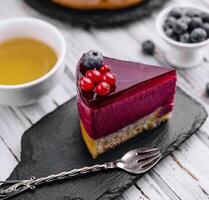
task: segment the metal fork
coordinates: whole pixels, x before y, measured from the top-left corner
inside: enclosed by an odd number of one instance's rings
[[[107,162],[102,164],[98,164],[93,166],[84,167],[79,169],[74,169],[70,171],[48,176],[47,177],[37,178],[33,177],[28,180],[16,180],[0,181],[0,200],[7,199],[23,192],[30,189],[33,190],[38,186],[43,184],[60,180],[77,176],[86,174],[92,172],[96,172],[102,170],[119,168],[133,174],[140,174],[144,173],[149,170],[155,165],[156,165],[161,158],[161,154],[159,148],[147,148],[141,149],[142,148],[138,149],[132,150],[125,154],[122,158],[112,162]]]

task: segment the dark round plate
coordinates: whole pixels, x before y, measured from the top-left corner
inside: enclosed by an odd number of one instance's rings
[[[149,15],[156,9],[160,8],[164,3],[169,0],[145,0],[145,2],[137,6],[125,9],[115,10],[107,10],[85,11],[72,9],[58,5],[54,3],[49,0],[25,0],[29,5],[42,13],[69,23],[76,26],[89,27],[93,26],[94,27],[100,27],[104,28],[107,27],[120,25],[128,23]]]

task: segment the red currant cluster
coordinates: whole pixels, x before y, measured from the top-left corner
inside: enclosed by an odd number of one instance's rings
[[[81,89],[86,92],[94,91],[95,92],[99,95],[102,96],[108,95],[111,89],[111,86],[114,86],[116,82],[116,78],[115,74],[111,73],[110,70],[110,66],[108,65],[102,65],[100,69],[98,70],[94,69],[92,70],[88,70],[85,75],[79,79],[79,84]]]

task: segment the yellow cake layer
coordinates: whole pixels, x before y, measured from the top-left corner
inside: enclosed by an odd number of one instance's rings
[[[116,132],[104,137],[98,139],[94,139],[89,136],[84,127],[82,121],[80,121],[81,126],[81,130],[83,138],[87,146],[89,151],[93,157],[95,159],[98,155],[103,153],[134,137],[145,131],[149,130],[156,127],[162,122],[166,121],[167,120],[171,117],[171,113],[169,113],[163,116],[159,117],[159,113],[161,109],[160,108],[155,111],[149,115],[143,118],[142,118],[135,122],[127,126]]]

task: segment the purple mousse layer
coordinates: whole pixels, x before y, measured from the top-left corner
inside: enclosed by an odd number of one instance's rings
[[[129,90],[127,90],[120,95],[114,96],[114,98],[111,98],[111,103],[105,105],[105,106],[93,108],[89,106],[80,94],[78,94],[77,101],[81,120],[87,132],[91,138],[96,139],[106,136],[117,131],[141,118],[146,116],[150,114],[160,107],[162,108],[160,115],[163,115],[170,112],[173,108],[173,104],[174,96],[176,88],[176,74],[174,70],[169,70],[171,71],[166,73],[162,76],[159,76],[136,86]]]
[[[85,103],[86,104],[94,109],[95,107],[99,108],[108,104],[111,104],[114,100],[115,102],[115,98],[122,95],[121,93],[125,93],[129,90],[132,89],[139,84],[143,84],[152,79],[170,72],[175,70],[169,67],[158,67],[144,64],[127,61],[124,61],[111,58],[104,57],[104,61],[103,63],[111,66],[111,72],[115,73],[117,78],[116,85],[116,87],[112,89],[112,91],[107,96],[103,97],[99,96],[94,93],[90,92],[91,93],[86,93],[80,90],[79,86],[78,88],[78,92],[82,98]],[[77,66],[77,80],[86,73],[86,69],[81,63],[82,57]]]

